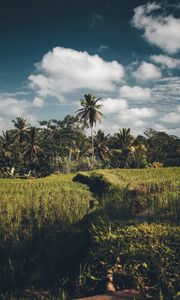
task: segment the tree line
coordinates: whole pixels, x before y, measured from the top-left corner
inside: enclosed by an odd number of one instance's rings
[[[95,131],[96,122],[100,122],[103,115],[101,111],[102,106],[96,96],[91,94],[87,94],[80,100],[81,108],[77,111],[75,116],[68,115],[62,120],[53,119],[39,122],[40,126],[38,127],[31,126],[26,119],[19,117],[13,120],[14,128],[9,130],[3,131],[0,137],[0,177],[14,177],[28,178],[32,176],[46,176],[52,173],[61,172],[66,173],[70,172],[85,171],[100,168],[140,168],[170,166],[180,166],[180,139],[175,136],[149,128],[141,135],[134,137],[131,133],[130,128],[122,128],[113,135],[107,134],[101,130]],[[90,128],[91,136],[87,136],[85,132],[85,128]]]

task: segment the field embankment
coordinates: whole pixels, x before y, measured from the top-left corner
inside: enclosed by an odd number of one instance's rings
[[[99,170],[95,172],[87,173],[78,173],[74,178],[74,180],[88,185],[93,194],[96,196],[104,209],[107,209],[109,215],[112,213],[113,218],[119,217],[125,220],[127,220],[132,217],[143,219],[149,221],[163,221],[167,222],[168,220],[173,223],[179,223],[180,207],[180,203],[179,199],[180,195],[180,168],[167,168],[165,169],[141,169],[137,170],[133,169],[125,170],[120,169],[108,170]]]

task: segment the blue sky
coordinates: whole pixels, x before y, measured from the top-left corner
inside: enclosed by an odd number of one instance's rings
[[[99,127],[108,132],[114,132],[123,127],[130,127],[134,134],[143,133],[146,128],[152,128],[180,136],[180,5],[180,1],[154,1],[128,0],[124,1],[112,0],[87,1],[77,0],[39,0],[35,1],[21,0],[12,1],[8,0],[1,3],[0,16],[0,130],[4,130],[12,127],[12,120],[19,116],[25,117],[33,125],[38,125],[38,120],[51,119],[61,119],[67,114],[74,114],[79,105],[79,100],[86,93],[90,92],[102,98],[103,112],[105,117]]]

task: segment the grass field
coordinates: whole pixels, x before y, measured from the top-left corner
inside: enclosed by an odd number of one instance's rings
[[[163,169],[121,170],[103,170],[75,175],[55,175],[40,179],[0,179],[0,288],[2,299],[10,299],[11,294],[13,299],[28,299],[21,294],[28,289],[33,290],[48,290],[51,294],[58,295],[56,299],[62,299],[91,294],[97,290],[104,272],[107,267],[113,268],[116,275],[122,281],[126,279],[126,283],[117,285],[121,288],[128,287],[143,288],[143,284],[153,285],[153,292],[158,295],[166,293],[168,298],[178,297],[178,261],[179,225],[180,200],[179,188],[180,168],[161,168]],[[160,261],[155,273],[150,272],[150,268],[154,268],[156,260]],[[154,257],[148,250],[150,245],[154,246]],[[116,271],[117,264],[121,265],[121,274]],[[50,296],[39,296],[39,299],[51,299]],[[147,236],[146,242],[142,241],[144,236]],[[118,264],[118,259],[123,260]]]
[[[1,239],[18,238],[18,235],[24,234],[28,236],[34,227],[40,228],[60,224],[61,226],[71,224],[81,219],[84,215],[88,213],[89,207],[89,203],[93,197],[86,186],[72,181],[72,175],[60,175],[58,176],[52,176],[41,179],[24,180],[16,179],[1,179],[0,182],[0,229]]]
[[[161,169],[141,169],[137,170],[133,169],[122,170],[118,169],[110,170],[101,170],[90,173],[81,173],[76,176],[78,182],[85,182],[89,185],[91,190],[99,197],[102,204],[113,212],[126,219],[133,215],[137,218],[137,216],[142,217],[147,217],[148,220],[163,221],[170,221],[174,223],[179,223],[180,207],[180,168],[163,168]]]

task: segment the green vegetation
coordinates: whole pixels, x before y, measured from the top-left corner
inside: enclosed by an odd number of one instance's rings
[[[107,281],[107,269],[111,269],[114,279],[114,288],[120,289],[133,287],[142,291],[144,295],[153,299],[177,299],[180,294],[179,280],[180,276],[178,267],[180,235],[179,223],[180,203],[179,181],[180,175],[180,139],[175,136],[149,129],[141,136],[134,137],[129,128],[123,128],[113,135],[106,134],[101,130],[93,133],[94,125],[102,119],[101,107],[95,95],[87,94],[81,101],[81,107],[77,112],[77,116],[67,116],[62,120],[40,121],[40,128],[32,127],[25,118],[17,117],[13,122],[15,128],[3,132],[0,138],[0,272],[0,296],[1,300],[28,299],[69,299],[105,292]],[[84,129],[90,127],[91,137],[85,135]]]
[[[89,203],[92,201],[92,197],[86,186],[76,183],[72,181],[72,175],[61,175],[55,176],[56,175],[41,179],[31,179],[27,180],[15,179],[14,180],[8,179],[1,179],[0,184],[1,197],[0,208],[0,219],[1,233],[7,239],[15,236],[15,234],[20,234],[24,228],[28,237],[35,226],[39,228],[51,226],[58,221],[62,227],[64,222],[65,227],[80,220],[85,215],[86,215],[89,209]]]
[[[80,234],[72,227],[90,211],[90,205],[93,201],[93,197],[86,187],[81,184],[73,182],[71,175],[60,175],[41,179],[31,179],[27,180],[17,179],[0,179],[0,186],[1,195],[0,206],[0,262],[1,266],[0,273],[0,288],[3,293],[9,290],[15,292],[27,286],[45,287],[47,288],[58,282],[60,276],[65,276],[67,265],[72,263],[72,253],[76,255],[76,245],[78,249],[84,241],[84,236],[78,241]],[[70,243],[75,239],[76,243],[75,247]],[[68,244],[66,247],[64,250],[64,243]],[[77,257],[77,263],[79,268],[79,261]]]
[[[112,268],[114,275],[114,281],[117,288],[137,288],[158,299],[178,299],[179,285],[178,250],[180,241],[179,222],[178,216],[180,212],[179,197],[179,184],[180,168],[160,168],[158,169],[124,169],[104,170],[64,175],[52,175],[48,177],[39,179],[0,179],[0,186],[1,195],[0,204],[0,291],[3,299],[69,299],[103,292],[106,273],[107,268]]]
[[[123,128],[113,135],[105,134],[101,129],[93,133],[93,126],[101,119],[100,105],[96,103],[99,99],[93,98],[93,95],[86,95],[88,99],[82,101],[82,109],[78,110],[78,116],[67,116],[62,120],[57,120],[41,121],[38,128],[33,127],[24,119],[19,117],[13,121],[15,128],[8,130],[0,135],[0,178],[17,178],[44,177],[56,173],[69,173],[81,171],[89,171],[94,169],[117,168],[134,168],[138,169],[147,168],[155,168],[173,166],[180,166],[180,140],[178,137],[169,135],[164,132],[158,132],[152,129],[148,129],[143,136],[137,136],[136,138],[131,134],[130,129]],[[85,129],[88,125],[91,130],[91,137],[87,137],[85,133]]]
[[[175,222],[178,222],[178,218],[180,213],[180,203],[179,198],[180,194],[179,187],[179,178],[180,172],[179,168],[165,168],[163,169],[143,169],[139,170],[131,169],[125,170],[121,169],[107,170],[100,170],[90,173],[78,173],[74,179],[80,182],[88,184],[92,192],[98,197],[101,204],[107,211],[110,216],[111,213],[113,217],[127,218],[132,217],[143,219],[150,221],[160,221],[167,220]]]
[[[81,105],[82,108],[77,111],[77,116],[79,117],[80,121],[83,121],[84,125],[84,127],[90,127],[91,131],[92,156],[92,159],[94,159],[94,150],[93,131],[93,127],[97,122],[98,121],[100,122],[103,115],[100,111],[100,109],[102,106],[101,104],[97,104],[97,102],[101,99],[97,99],[95,95],[89,94],[85,95],[84,96],[85,99],[81,99],[80,101]]]
[[[96,289],[100,291],[102,284],[99,279],[104,275],[105,278],[107,269],[113,270],[114,276],[114,283],[118,289],[134,288],[134,287],[142,291],[150,292],[151,296],[157,299],[162,294],[167,297],[164,299],[172,299],[172,297],[176,295],[179,288],[179,262],[180,256],[178,251],[180,239],[180,228],[176,226],[142,223],[144,224],[128,225],[105,221],[101,221],[92,227],[92,238],[93,240],[88,264],[91,266],[91,275],[87,274],[84,279],[89,288],[94,288],[96,282]]]

